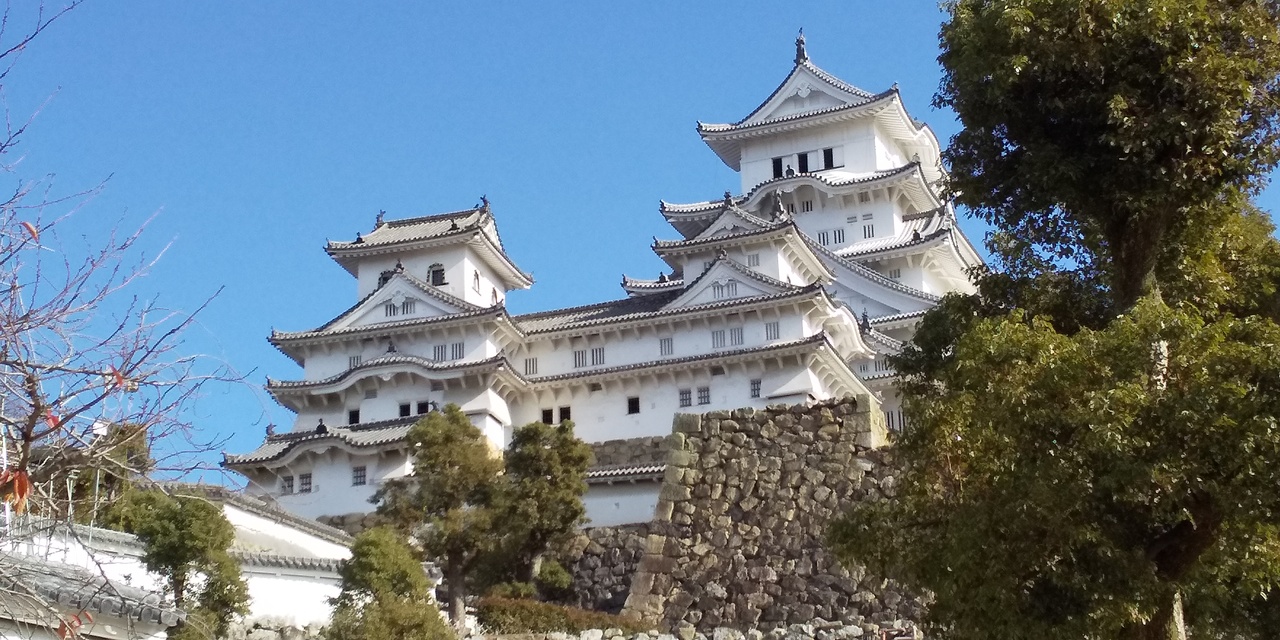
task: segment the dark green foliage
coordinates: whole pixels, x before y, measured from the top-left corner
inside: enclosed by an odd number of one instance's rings
[[[948,153],[958,200],[997,228],[990,244],[1000,271],[980,274],[976,296],[951,296],[924,318],[914,343],[895,362],[909,422],[894,452],[903,465],[894,502],[859,505],[831,530],[830,541],[843,557],[935,595],[928,612],[931,636],[949,640],[986,638],[1167,640],[1182,637],[1182,613],[1194,637],[1272,637],[1280,580],[1280,249],[1269,221],[1247,198],[1277,157],[1280,75],[1280,3],[1243,0],[960,0],[946,4],[952,15],[942,34],[945,79],[938,102],[955,107],[965,127]]]
[[[573,582],[573,577],[565,567],[553,559],[546,558],[541,563],[536,581],[537,589],[547,600],[564,602],[572,599],[574,595],[572,588]]]
[[[487,632],[503,634],[564,632],[576,634],[589,629],[619,628],[626,633],[636,633],[648,630],[643,624],[630,618],[525,599],[512,599],[493,597],[487,597],[480,600],[476,609],[477,620]]]
[[[159,491],[128,490],[111,508],[105,519],[115,528],[136,535],[144,547],[143,563],[149,570],[162,576],[177,606],[189,613],[188,621],[170,635],[175,638],[215,637],[221,635],[233,616],[247,612],[248,592],[239,570],[239,564],[227,553],[234,540],[234,529],[222,514],[221,508],[202,498],[167,495]]]
[[[325,640],[382,640],[390,638],[413,640],[444,640],[455,637],[444,621],[431,595],[431,585],[413,549],[393,530],[379,527],[360,533],[353,542],[351,559],[343,563],[339,571],[342,581],[342,590],[336,599],[333,620],[324,633]]]

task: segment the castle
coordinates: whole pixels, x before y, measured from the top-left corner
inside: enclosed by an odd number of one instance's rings
[[[410,472],[406,433],[420,415],[449,403],[458,404],[495,447],[504,447],[516,425],[574,420],[577,435],[598,448],[585,501],[593,526],[649,521],[656,505],[664,467],[645,453],[671,430],[673,414],[810,401],[864,394],[878,399],[890,429],[902,426],[887,356],[900,350],[922,315],[950,291],[972,292],[966,270],[982,262],[941,195],[940,143],[929,127],[909,116],[896,88],[873,94],[837,79],[810,62],[801,34],[791,72],[759,106],[735,124],[697,124],[700,136],[722,161],[741,175],[741,193],[692,204],[660,203],[660,211],[679,237],[651,245],[671,271],[655,280],[623,278],[625,297],[599,304],[512,316],[503,305],[508,291],[530,288],[532,280],[505,251],[488,201],[467,210],[399,220],[378,219],[371,232],[325,246],[327,253],[356,279],[358,302],[321,327],[299,332],[272,332],[270,342],[304,369],[300,380],[268,380],[273,398],[298,415],[292,431],[271,435],[253,452],[225,456],[224,465],[248,478],[248,490],[305,517],[319,517],[371,510],[368,500],[381,482]]]

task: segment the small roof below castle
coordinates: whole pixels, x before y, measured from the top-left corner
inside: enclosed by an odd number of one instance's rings
[[[371,448],[403,442],[413,425],[421,416],[398,418],[338,427],[317,428],[310,431],[284,433],[271,435],[255,450],[242,454],[223,454],[222,466],[232,469],[245,469],[259,467],[282,458],[300,446],[323,440],[335,440],[356,448]]]

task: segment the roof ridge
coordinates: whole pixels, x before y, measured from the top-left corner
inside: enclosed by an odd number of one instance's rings
[[[807,118],[824,116],[874,105],[886,99],[901,94],[897,89],[893,88],[874,95],[860,102],[851,102],[835,106],[781,116],[749,124],[746,124],[746,119],[733,123],[698,123],[697,129],[700,134],[713,134],[749,130],[766,127],[782,123],[806,119]],[[920,125],[913,121],[912,125],[919,129]]]
[[[480,213],[484,211],[484,206],[461,210],[415,217],[391,220],[386,220],[378,226],[394,227],[448,219],[476,213]]]
[[[470,367],[483,366],[505,360],[505,355],[501,353],[481,360],[457,361],[446,366],[438,366],[440,362],[421,356],[406,354],[395,353],[381,355],[332,376],[316,380],[289,381],[268,379],[268,387],[291,388],[329,384],[343,380],[352,373],[382,365],[404,362],[421,365],[433,370],[452,370]],[[279,387],[280,383],[287,386]]]

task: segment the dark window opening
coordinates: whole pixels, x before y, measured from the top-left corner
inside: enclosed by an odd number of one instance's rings
[[[639,397],[629,397],[627,400],[627,408],[628,414],[638,414],[640,411],[640,401]]]
[[[286,495],[294,492],[294,476],[285,476],[281,478],[281,493]]]
[[[352,471],[352,486],[363,486],[367,484],[367,466],[355,466]]]
[[[418,402],[416,408],[417,410],[417,414],[426,414],[429,410],[429,403],[425,401]]]
[[[554,420],[553,413],[553,409],[543,409],[541,413],[541,422],[548,425],[553,424]]]
[[[571,408],[568,406],[559,407],[559,421],[563,422],[571,420]]]
[[[299,493],[308,493],[312,492],[312,473],[303,473],[298,476],[299,482],[299,487],[298,489]]]
[[[798,155],[798,169],[799,173],[809,173],[809,157],[808,153],[802,153]]]
[[[824,169],[829,169],[834,168],[834,152],[833,148],[827,148],[822,150],[823,156],[823,165]]]
[[[783,159],[780,157],[776,158],[773,158],[772,163],[773,178],[781,178],[783,175]]]
[[[437,263],[432,265],[429,269],[430,280],[430,284],[434,286],[441,286],[446,284],[445,277],[445,271],[442,264]]]
[[[407,403],[399,404],[399,417],[407,417],[411,415],[411,405]]]
[[[360,410],[358,409],[348,410],[348,424],[351,425],[358,424],[360,421]]]

